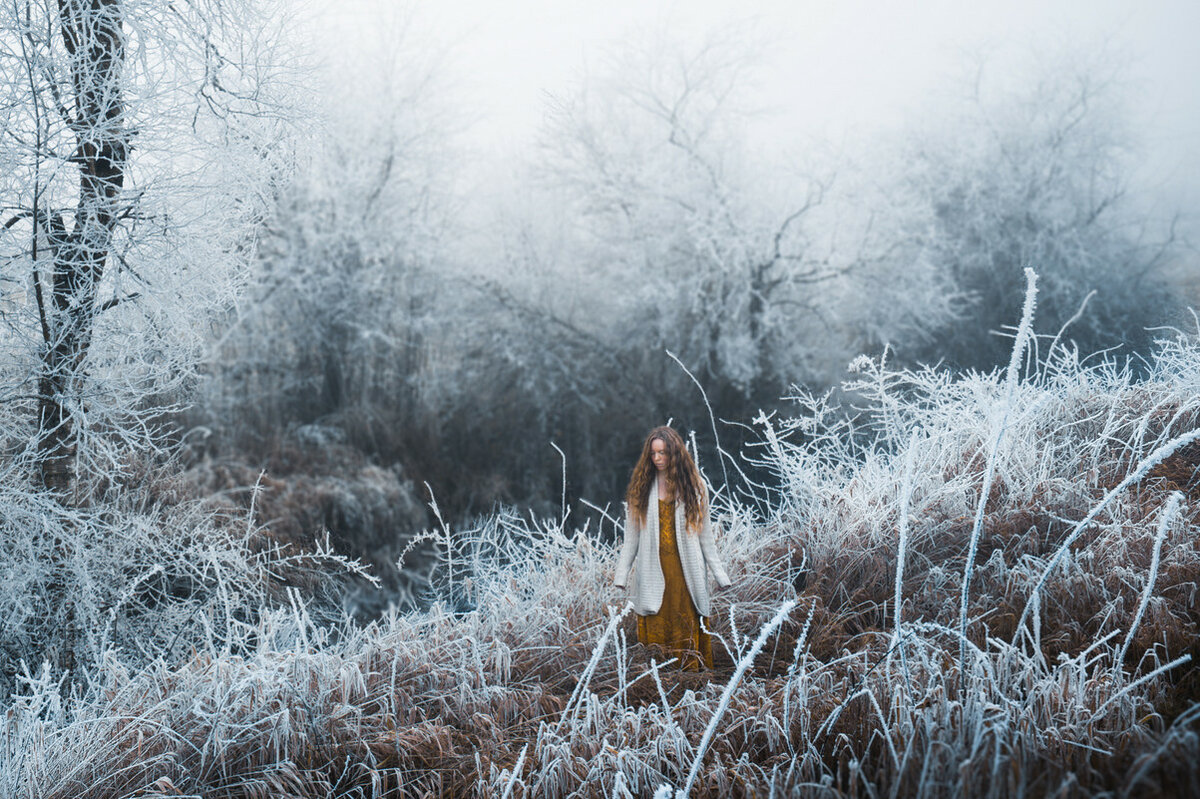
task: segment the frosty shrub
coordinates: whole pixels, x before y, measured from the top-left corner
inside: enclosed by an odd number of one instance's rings
[[[893,370],[884,359],[859,358],[846,392],[860,409],[852,416],[825,398],[797,393],[795,418],[760,417],[758,460],[775,475],[770,484],[715,487],[718,543],[735,582],[714,607],[715,670],[683,672],[634,643],[631,609],[611,586],[615,552],[590,525],[500,513],[470,530],[438,529],[428,534],[443,560],[428,578],[455,601],[420,612],[388,615],[365,627],[322,624],[298,600],[261,616],[237,653],[189,635],[197,651],[179,666],[156,662],[135,670],[106,659],[91,672],[91,688],[66,702],[51,671],[24,675],[4,720],[3,792],[12,796],[308,795],[578,797],[779,796],[1078,796],[1181,793],[1200,776],[1196,656],[1200,616],[1192,597],[1200,572],[1195,535],[1200,485],[1200,337],[1180,334],[1160,342],[1143,379],[1113,361],[1082,359],[1073,347],[1035,338],[1037,356],[1016,357],[1010,374]]]
[[[356,589],[348,591],[345,584],[324,592],[355,613],[372,615],[391,603],[411,606],[425,586],[420,565],[426,548],[414,544],[404,571],[395,566],[400,554],[425,524],[426,512],[416,495],[416,488],[393,467],[385,468],[371,463],[359,451],[323,437],[317,438],[312,429],[300,428],[308,437],[292,436],[283,441],[269,471],[263,471],[233,460],[205,459],[178,474],[177,482],[186,494],[205,498],[206,508],[240,519],[253,512],[272,541],[291,547],[291,552],[310,551],[315,540],[326,537],[337,552],[361,560],[370,567],[371,580],[355,580]]]
[[[72,509],[13,480],[11,470],[0,483],[0,613],[5,620],[0,637],[0,665],[4,695],[8,697],[20,676],[40,669],[43,662],[68,671],[59,675],[77,685],[92,679],[92,670],[102,661],[135,665],[153,662],[178,663],[198,648],[208,651],[241,651],[257,639],[256,619],[264,607],[284,602],[288,585],[310,588],[327,576],[325,566],[346,562],[310,542],[307,551],[280,543],[256,526],[254,513],[217,512],[201,501],[181,499],[182,486],[154,473],[143,474],[142,492],[127,492],[131,499]]]

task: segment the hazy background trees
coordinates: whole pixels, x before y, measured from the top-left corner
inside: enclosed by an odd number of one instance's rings
[[[1034,266],[1042,277],[1038,303],[1039,324],[1051,335],[1072,319],[1067,336],[1086,352],[1119,347],[1119,357],[1147,352],[1155,336],[1149,328],[1175,322],[1186,301],[1174,277],[1173,262],[1183,251],[1171,218],[1156,218],[1129,188],[1136,161],[1136,135],[1126,117],[1122,69],[1114,56],[1102,50],[1084,56],[1077,53],[1045,53],[1015,80],[981,59],[950,124],[925,125],[898,149],[897,158],[906,165],[894,187],[909,240],[908,255],[931,263],[963,296],[961,316],[942,337],[907,355],[927,361],[942,359],[959,368],[990,369],[1005,358],[1011,342],[997,333],[1019,316],[1023,267]]]
[[[748,101],[764,43],[746,28],[691,40],[650,31],[631,38],[548,98],[539,137],[486,159],[456,149],[449,97],[428,60],[401,58],[342,86],[348,103],[334,106],[319,134],[296,146],[296,175],[276,185],[252,280],[221,335],[199,411],[207,438],[197,454],[244,463],[241,475],[329,470],[359,475],[367,462],[389,470],[389,492],[406,495],[406,519],[417,526],[430,492],[457,523],[502,503],[557,513],[565,457],[568,500],[614,501],[646,429],[669,419],[696,438],[708,475],[723,476],[704,390],[724,449],[734,455],[750,443],[745,423],[762,411],[785,408],[792,384],[817,392],[837,385],[854,355],[889,350],[891,359],[990,370],[1008,357],[1004,329],[1018,317],[1022,268],[1033,264],[1042,276],[1038,324],[1050,337],[1074,317],[1063,338],[1086,352],[1119,345],[1132,357],[1152,345],[1148,326],[1172,323],[1185,301],[1169,267],[1182,256],[1167,219],[1157,219],[1130,189],[1135,135],[1123,126],[1121,72],[1114,58],[1042,64],[995,80],[985,59],[958,84],[950,112],[849,152],[811,140],[765,148],[747,133],[758,112]],[[343,540],[391,552],[410,535],[387,513],[369,510],[363,482],[351,476],[342,488],[345,507],[317,514]],[[331,467],[318,456],[334,448],[347,457]]]

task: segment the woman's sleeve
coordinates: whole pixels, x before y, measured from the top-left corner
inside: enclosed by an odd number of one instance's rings
[[[633,565],[639,546],[639,531],[633,523],[632,514],[628,506],[626,510],[624,530],[624,539],[620,557],[615,574],[614,585],[623,588],[627,586],[629,573]]]
[[[706,502],[703,517],[703,522],[700,533],[700,546],[706,563],[713,575],[719,586],[724,587],[731,585],[731,581],[716,549],[711,522],[711,513]]]

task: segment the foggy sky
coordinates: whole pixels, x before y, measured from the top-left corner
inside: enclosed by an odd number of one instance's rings
[[[547,93],[568,91],[573,80],[602,60],[607,49],[624,36],[661,28],[684,40],[732,24],[748,24],[772,40],[764,53],[754,104],[765,110],[752,134],[763,141],[820,138],[837,146],[902,127],[937,111],[939,98],[957,87],[969,58],[981,53],[995,72],[1015,71],[1033,50],[1103,48],[1126,63],[1132,131],[1143,150],[1145,169],[1136,179],[1164,204],[1192,210],[1200,204],[1200,50],[1194,38],[1200,27],[1200,3],[1190,0],[1047,2],[1043,0],[990,0],[968,3],[951,0],[692,0],[672,3],[635,0],[449,0],[405,4],[390,0],[307,0],[320,44],[333,62],[351,52],[361,57],[382,16],[407,15],[412,38],[441,52],[441,70],[469,122],[464,140],[482,150],[519,150],[537,135]]]

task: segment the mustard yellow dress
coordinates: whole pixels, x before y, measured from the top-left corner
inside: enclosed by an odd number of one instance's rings
[[[644,645],[661,649],[667,657],[679,657],[680,666],[687,670],[699,670],[701,664],[710,669],[713,663],[711,636],[702,630],[700,617],[688,590],[676,540],[674,502],[659,500],[658,505],[660,562],[665,584],[662,603],[658,613],[650,615],[639,615],[637,619],[637,640]]]

